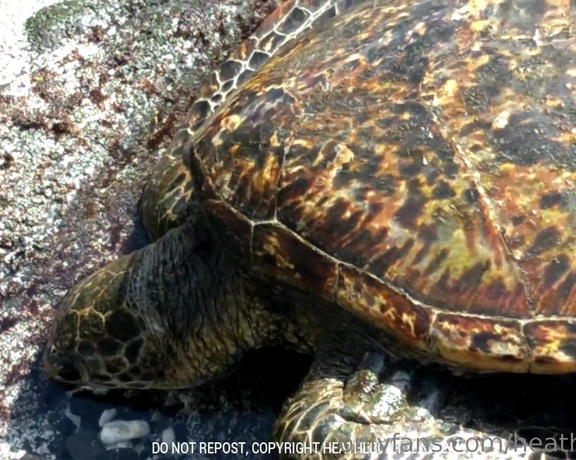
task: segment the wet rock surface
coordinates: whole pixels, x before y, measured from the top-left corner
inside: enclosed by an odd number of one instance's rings
[[[47,381],[39,369],[40,352],[60,298],[75,282],[117,257],[147,243],[146,236],[138,221],[137,204],[145,179],[170,140],[198,88],[215,65],[253,30],[274,4],[269,1],[121,1],[117,2],[73,1],[38,3],[21,29],[15,27],[1,42],[4,71],[0,85],[0,458],[76,459],[148,458],[153,438],[159,440],[163,431],[173,426],[179,442],[196,438],[212,442],[216,437],[269,440],[275,412],[284,396],[269,385],[278,370],[270,359],[269,381],[252,385],[253,369],[243,371],[230,383],[205,390],[199,389],[182,396],[193,415],[180,416],[177,409],[170,411],[165,405],[180,398],[175,395],[137,396],[135,406],[121,395],[98,398],[82,393],[67,394],[59,385]],[[99,418],[104,410],[118,407],[117,420],[140,420],[150,424],[151,433],[133,442],[132,448],[107,450],[99,439]],[[293,390],[298,378],[287,388],[279,388],[280,392]],[[235,387],[240,380],[247,385],[241,390]],[[284,371],[283,380],[290,380],[291,372]],[[19,19],[5,18],[6,24]]]

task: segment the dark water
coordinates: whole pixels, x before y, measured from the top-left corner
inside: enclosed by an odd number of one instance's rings
[[[280,349],[266,349],[250,353],[229,377],[188,391],[170,392],[110,392],[104,396],[98,396],[85,392],[78,392],[69,397],[61,385],[44,379],[39,373],[34,379],[41,383],[44,410],[50,414],[50,427],[58,434],[52,443],[50,450],[61,460],[79,460],[146,459],[152,455],[152,442],[159,441],[162,431],[169,427],[173,428],[176,442],[257,442],[270,441],[274,422],[286,398],[296,390],[310,363],[310,358]],[[100,428],[98,422],[103,411],[112,408],[117,410],[116,420],[144,420],[149,423],[151,432],[140,444],[135,443],[134,449],[105,450],[98,438]],[[228,460],[247,457],[230,454],[220,453],[216,455],[163,455],[159,458],[178,459],[196,459],[207,458]],[[67,410],[81,419],[80,430],[65,414]],[[274,459],[274,455],[249,455],[255,459]]]

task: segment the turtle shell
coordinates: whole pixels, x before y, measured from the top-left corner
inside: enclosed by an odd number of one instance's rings
[[[253,272],[316,294],[362,317],[418,355],[466,370],[547,373],[576,372],[576,14],[571,0],[473,1],[427,0],[369,0],[311,30],[281,50],[243,84],[196,133],[188,160],[201,179],[207,215],[230,248],[251,264]]]

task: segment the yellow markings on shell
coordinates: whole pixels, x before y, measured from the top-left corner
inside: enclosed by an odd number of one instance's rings
[[[338,144],[336,147],[336,157],[334,161],[334,166],[340,167],[354,159],[355,155],[353,151],[345,144]]]
[[[295,139],[292,144],[293,147],[302,147],[302,148],[307,150],[311,150],[315,147],[315,143],[309,140],[305,139]]]
[[[387,318],[391,320],[394,320],[396,317],[396,310],[393,308],[388,308],[390,307],[386,304],[383,304],[387,307],[385,310],[382,315],[384,317],[382,318]],[[384,299],[380,298],[379,300],[381,301]]]
[[[564,360],[558,356],[560,355],[566,359],[565,355],[559,351],[560,345],[565,338],[562,330],[554,328],[545,327],[541,326],[546,336],[546,342],[539,341],[537,346],[534,349],[534,354],[537,356],[550,356],[561,361]]]
[[[279,168],[279,163],[277,158],[273,155],[268,155],[265,160],[263,167],[258,170],[252,180],[252,183],[254,187],[254,191],[258,194],[265,194],[269,186],[270,182],[275,180],[276,172]]]
[[[447,105],[458,93],[459,86],[456,80],[450,78],[434,96],[432,104],[435,106]]]
[[[403,12],[396,15],[396,22],[390,24],[391,26],[396,24],[400,22],[402,20],[410,18],[410,13],[408,12]],[[389,11],[394,11],[394,8],[390,8]]]
[[[480,33],[490,27],[491,21],[487,20],[476,20],[478,21],[473,21],[470,26],[473,32],[478,33]]]
[[[227,130],[231,132],[236,130],[240,124],[241,124],[242,120],[240,116],[236,114],[232,114],[232,115],[225,117],[222,121],[222,127]]]
[[[554,137],[553,140],[564,145],[564,146],[569,147],[574,146],[576,143],[576,129],[572,129],[574,130],[562,132],[559,136]]]
[[[419,22],[416,26],[414,30],[419,34],[423,36],[426,33],[427,29],[425,22]]]
[[[520,347],[507,342],[501,342],[499,341],[492,344],[492,351],[499,355],[518,355]]]
[[[267,242],[263,244],[263,248],[268,254],[273,255],[278,269],[285,271],[290,272],[293,277],[297,278],[301,278],[300,273],[295,269],[295,265],[291,263],[283,257],[280,256],[284,253],[280,250],[280,244],[276,238],[272,237],[267,240]]]
[[[359,41],[364,41],[372,37],[373,32],[368,30],[368,31],[358,34],[357,37]]]
[[[358,61],[364,64],[366,63],[366,59],[365,56],[362,55],[357,53],[352,53],[354,54],[351,54],[343,60],[342,59],[342,63],[347,63],[351,62]]]
[[[382,142],[375,146],[375,155],[381,160],[378,166],[378,170],[375,172],[374,177],[378,178],[384,176],[390,172],[393,165],[393,160],[397,159],[397,152],[399,148],[398,144],[387,144]],[[405,187],[404,186],[404,182],[402,181],[399,186],[402,187],[399,191],[403,191]]]
[[[235,155],[239,152],[239,144],[234,144],[229,150],[230,155],[234,156]]]
[[[556,97],[548,96],[547,96],[545,104],[547,108],[554,109],[559,109],[564,107],[564,103],[562,99]]]
[[[492,130],[496,131],[503,130],[508,126],[509,121],[511,114],[509,111],[505,110],[504,111],[497,115],[492,124]]]
[[[446,82],[446,83],[443,88],[443,89],[447,96],[452,97],[456,95],[458,90],[458,84],[455,79],[451,79]]]
[[[332,181],[341,170],[343,165],[347,164],[353,160],[355,156],[354,152],[346,145],[342,143],[340,143],[333,147],[335,151],[335,155],[334,158],[321,174],[316,177],[314,181],[315,185],[319,187],[323,187],[330,181]],[[326,148],[330,148],[331,142],[329,141],[322,146],[317,157],[313,163],[312,167],[319,167],[326,158],[324,154]]]
[[[407,121],[411,119],[411,113],[407,111],[406,111],[401,114],[400,119],[404,121]]]
[[[277,134],[275,131],[270,138],[270,140],[269,142],[271,147],[279,147],[281,144],[279,140],[278,139]]]
[[[468,59],[468,64],[467,68],[472,71],[475,71],[481,67],[482,67],[490,63],[491,57],[487,54],[485,54],[480,57],[475,59],[469,60]]]
[[[349,164],[349,171],[354,173],[358,173],[363,165],[366,163],[366,160],[352,160]]]
[[[500,166],[500,171],[501,169],[502,173],[510,174],[514,174],[514,173],[516,169],[516,165],[512,163],[505,163]]]
[[[410,333],[414,336],[416,335],[416,331],[414,319],[414,315],[410,315],[406,313],[402,313],[402,322],[406,325],[408,325],[410,329]]]

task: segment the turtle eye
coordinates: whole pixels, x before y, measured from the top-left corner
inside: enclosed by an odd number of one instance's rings
[[[43,359],[43,367],[47,374],[62,381],[70,383],[78,382],[81,380],[80,365],[79,358],[75,356],[71,356],[67,353],[61,351],[58,347],[52,344],[46,349]]]
[[[79,382],[81,379],[81,375],[73,364],[70,360],[64,360],[61,368],[58,372],[58,377],[65,382],[71,382],[69,383]],[[65,361],[70,361],[66,363]]]

